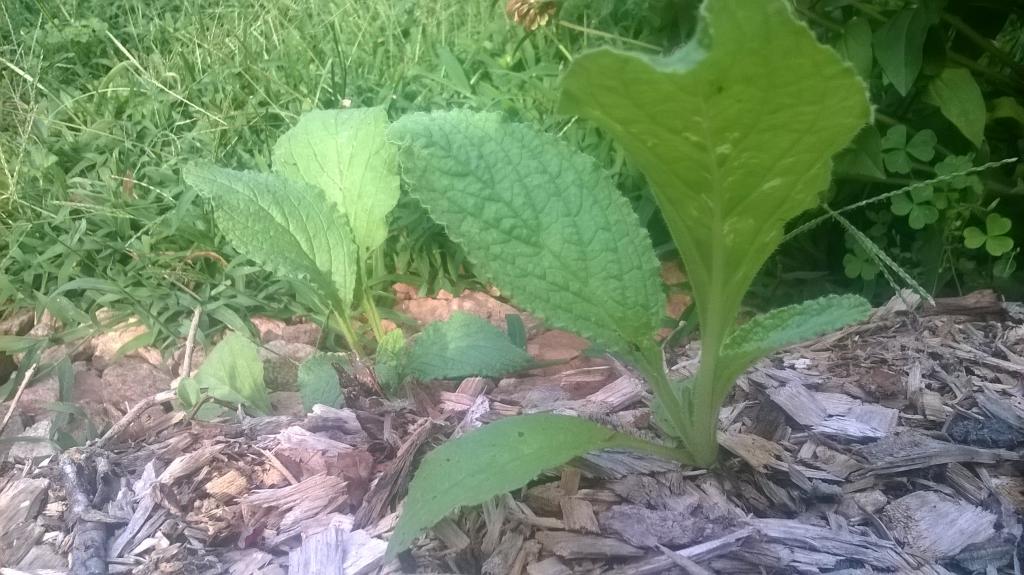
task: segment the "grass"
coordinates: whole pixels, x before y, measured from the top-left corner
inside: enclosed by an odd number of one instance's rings
[[[166,345],[185,334],[193,307],[204,307],[204,333],[225,325],[245,331],[249,314],[321,314],[302,285],[273,278],[226,247],[204,207],[182,183],[179,170],[190,161],[204,160],[238,168],[266,169],[272,143],[302,112],[319,107],[387,105],[392,114],[457,105],[492,110],[560,132],[609,164],[648,215],[654,212],[638,175],[623,168],[623,159],[606,140],[553,114],[557,79],[569,55],[596,43],[617,43],[616,34],[652,43],[667,42],[674,29],[666,1],[571,2],[562,7],[566,25],[550,26],[528,35],[505,18],[502,1],[478,0],[355,2],[340,0],[230,0],[211,4],[197,0],[14,0],[0,5],[0,316],[13,306],[48,310],[81,335],[104,328],[95,312],[104,307],[143,318],[157,343]],[[427,290],[456,290],[472,279],[460,254],[414,202],[404,200],[393,215],[395,231],[386,255],[374,268],[382,293],[392,280],[413,281]]]

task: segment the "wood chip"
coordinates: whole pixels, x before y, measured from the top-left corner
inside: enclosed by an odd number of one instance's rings
[[[590,535],[582,535],[564,531],[542,531],[536,534],[536,538],[547,551],[566,559],[578,559],[591,558],[604,559],[642,556],[644,551],[613,538]]]
[[[341,527],[332,525],[320,532],[303,538],[302,544],[289,553],[289,570],[306,575],[345,575],[344,552],[344,542],[345,530]]]
[[[827,410],[814,393],[808,390],[801,383],[791,383],[781,387],[765,390],[770,398],[794,420],[798,423],[806,427],[814,426],[820,424],[828,414]]]
[[[991,449],[983,449],[940,441],[914,431],[891,435],[880,441],[860,448],[857,453],[869,462],[868,467],[853,474],[853,478],[869,475],[890,474],[913,469],[956,462],[993,463],[1003,460],[1019,460],[1022,456],[1010,451]]]
[[[973,505],[958,501],[934,491],[917,491],[893,501],[882,511],[881,519],[893,534],[909,551],[929,559],[943,559],[953,556],[970,543],[979,543],[988,539],[995,534],[994,527],[996,516]]]
[[[799,553],[790,556],[797,563],[804,563],[821,567],[834,567],[841,561],[854,559],[875,567],[903,572],[908,572],[917,565],[899,549],[894,542],[848,533],[838,532],[828,528],[812,526],[795,520],[766,518],[750,520],[751,526],[759,532],[769,544],[773,543],[783,545],[775,553],[775,557],[786,556],[786,549],[803,554],[803,560]]]
[[[528,565],[527,570],[528,575],[572,575],[572,571],[567,567],[556,557],[552,556],[542,561]]]
[[[586,533],[599,533],[600,529],[597,518],[594,512],[593,507],[587,500],[577,497],[563,497],[560,501],[560,505],[562,513],[563,521],[567,530]]]

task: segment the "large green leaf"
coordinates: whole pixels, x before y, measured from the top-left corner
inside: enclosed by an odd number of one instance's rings
[[[479,273],[492,281],[516,302],[556,326],[574,331],[611,350],[628,356],[654,345],[653,335],[659,325],[663,302],[656,259],[649,239],[629,205],[596,162],[552,137],[524,125],[503,123],[494,115],[459,111],[405,116],[393,124],[392,134],[402,145],[402,170],[411,192],[463,247]]]
[[[755,317],[732,333],[724,344],[722,361],[724,369],[737,374],[758,358],[783,348],[836,330],[867,318],[872,308],[868,301],[858,295],[832,295],[773,310]]]
[[[194,378],[194,382],[211,396],[219,400],[247,406],[262,414],[270,413],[271,408],[263,376],[263,365],[256,345],[243,336],[232,332],[216,345],[199,368]]]
[[[984,137],[984,130],[987,112],[984,98],[978,85],[969,70],[962,68],[945,68],[942,73],[931,81],[925,96],[925,100],[937,106],[945,117],[975,146],[980,146]]]
[[[313,186],[277,175],[235,171],[211,166],[188,166],[184,173],[186,182],[212,201],[219,228],[237,250],[275,273],[296,278],[309,278],[325,295],[338,297],[343,304],[350,304],[355,283],[357,255],[348,222],[341,213],[330,208],[322,192]]]
[[[831,156],[846,146],[871,115],[865,85],[832,49],[820,45],[806,26],[794,19],[784,0],[709,0],[702,6],[702,23],[694,42],[669,56],[648,56],[603,49],[576,58],[565,79],[561,110],[589,118],[610,131],[647,176],[687,268],[705,337],[720,343],[729,330],[743,296],[761,265],[780,243],[786,221],[817,204],[819,194],[829,185]]]
[[[279,139],[273,150],[274,170],[291,178],[318,186],[348,217],[355,241],[364,251],[372,250],[383,242],[387,234],[386,216],[395,206],[399,197],[399,182],[396,163],[396,149],[387,139],[388,119],[384,109],[379,107],[342,110],[322,110],[306,113],[296,125]]]
[[[403,505],[402,515],[390,538],[387,553],[390,558],[407,548],[422,531],[432,526],[456,508],[483,503],[493,497],[524,485],[545,470],[562,464],[573,458],[597,449],[627,446],[637,440],[591,422],[573,417],[537,414],[504,419],[444,444],[425,457],[409,487],[409,495]]]
[[[462,312],[456,312],[446,321],[431,323],[414,341],[403,366],[408,373],[422,380],[462,378],[472,376],[489,376],[496,377],[524,369],[533,363],[532,358],[522,349],[518,347],[499,329],[480,317]]]

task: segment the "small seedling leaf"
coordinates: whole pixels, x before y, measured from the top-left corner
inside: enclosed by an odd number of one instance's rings
[[[194,378],[198,388],[218,400],[235,404],[241,404],[261,414],[269,414],[271,408],[263,376],[263,365],[256,345],[245,337],[236,333],[230,333],[215,346],[198,370]]]
[[[480,504],[495,496],[523,486],[545,470],[561,465],[573,458],[601,448],[614,447],[620,434],[595,423],[573,417],[544,414],[535,414],[504,419],[441,445],[425,457],[409,487],[409,495],[404,502],[402,515],[389,541],[387,555],[391,557],[407,548],[422,531],[430,527],[459,507]]]
[[[299,279],[309,278],[326,296],[336,296],[345,304],[351,304],[356,275],[356,248],[347,219],[337,210],[331,209],[322,191],[310,185],[278,175],[243,172],[209,166],[189,166],[184,173],[185,180],[200,193],[212,200],[218,225],[237,250],[273,272]]]
[[[532,358],[522,349],[514,345],[502,331],[480,317],[457,311],[446,321],[432,323],[413,341],[405,366],[408,373],[422,380],[463,378],[473,376],[491,376],[496,377],[524,369],[533,363]]]
[[[297,124],[280,138],[274,147],[273,156],[275,172],[320,188],[328,200],[347,216],[356,243],[366,252],[378,247],[387,236],[386,216],[395,206],[399,198],[399,181],[396,162],[396,148],[386,137],[388,126],[387,114],[382,107],[339,110],[320,110],[305,113]]]
[[[977,83],[969,70],[962,68],[945,68],[942,73],[931,81],[925,94],[925,100],[937,106],[945,117],[973,144],[978,147],[982,144],[987,113],[984,97]]]
[[[324,354],[315,354],[304,361],[298,366],[297,383],[302,400],[304,410],[309,413],[314,405],[320,404],[336,408],[344,405],[344,395],[342,391],[338,374],[334,366],[334,359]]]

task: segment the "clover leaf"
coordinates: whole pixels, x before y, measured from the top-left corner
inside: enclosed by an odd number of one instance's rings
[[[938,220],[939,214],[934,191],[931,186],[922,186],[892,197],[890,209],[895,215],[908,216],[908,222],[911,228],[918,230]],[[939,201],[944,207],[946,198],[942,197]]]
[[[901,124],[890,128],[881,140],[881,145],[885,167],[891,172],[902,174],[907,174],[911,172],[911,157],[926,162],[931,160],[934,156],[937,137],[933,131],[925,129],[918,132],[907,142],[907,127]]]
[[[994,257],[998,257],[1010,251],[1014,245],[1014,240],[1006,235],[1012,227],[1012,220],[995,213],[991,213],[986,217],[985,232],[975,226],[970,226],[964,230],[964,244],[967,248],[976,249],[983,245],[988,253]]]
[[[852,279],[860,278],[867,281],[873,280],[876,277],[880,270],[876,263],[859,244],[853,246],[852,251],[846,254],[843,259],[844,271],[845,275]]]

